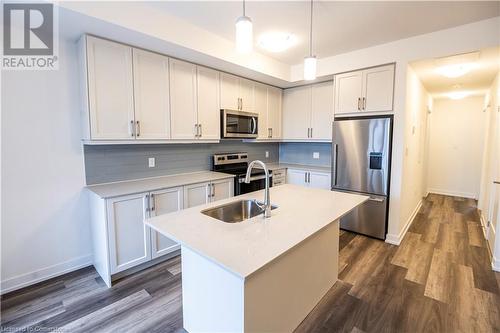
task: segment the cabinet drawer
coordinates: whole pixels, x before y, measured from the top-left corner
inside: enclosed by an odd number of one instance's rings
[[[285,177],[286,173],[286,169],[276,169],[275,171],[274,169],[272,173],[274,178],[281,177]]]
[[[285,184],[285,180],[283,179],[278,179],[280,180],[273,179],[273,186],[277,186]]]

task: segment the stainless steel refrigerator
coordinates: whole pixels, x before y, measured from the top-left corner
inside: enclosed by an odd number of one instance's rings
[[[340,228],[381,239],[385,239],[386,234],[389,203],[389,193],[392,129],[392,116],[380,116],[378,117],[335,118],[333,125],[332,152],[332,190],[366,194],[370,196],[369,200],[340,219]]]

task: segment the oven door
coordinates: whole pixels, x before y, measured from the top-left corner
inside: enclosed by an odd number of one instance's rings
[[[238,178],[236,182],[235,183],[235,195],[238,195],[247,193],[260,190],[265,188],[265,176],[263,175],[258,175],[260,176],[256,176],[252,177],[250,183],[244,183],[245,177]],[[272,175],[270,175],[270,187],[272,187]]]
[[[223,138],[256,138],[258,135],[258,114],[249,112],[230,110],[222,110],[221,115],[222,125],[221,123],[222,135]]]

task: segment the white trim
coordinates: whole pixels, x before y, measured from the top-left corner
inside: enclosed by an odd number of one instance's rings
[[[497,272],[500,272],[500,259],[496,258],[497,257],[492,257],[492,269]]]
[[[406,233],[416,216],[422,205],[423,201],[422,198],[418,203],[416,207],[406,222],[405,226],[404,227],[398,235],[391,234],[387,234],[385,242],[390,244],[399,246],[404,237]]]
[[[83,256],[67,261],[24,274],[20,275],[1,281],[1,287],[0,294],[4,294],[42,281],[74,271],[78,269],[92,265],[92,254]]]
[[[475,199],[478,197],[476,193],[454,191],[439,189],[429,188],[427,192],[430,193],[442,195],[452,196],[459,197]]]
[[[486,221],[481,211],[480,214],[480,223],[482,228],[481,228],[483,232],[483,236],[486,240],[488,239],[487,230],[488,229]],[[488,241],[487,243],[489,244]]]

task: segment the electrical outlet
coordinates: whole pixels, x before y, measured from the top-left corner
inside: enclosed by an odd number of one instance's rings
[[[155,159],[154,157],[150,157],[149,159],[148,157],[148,167],[151,168],[155,167]]]
[[[313,152],[313,159],[319,159],[320,157],[320,156],[319,152]]]
[[[265,157],[268,158],[269,158],[269,151],[265,151]]]

